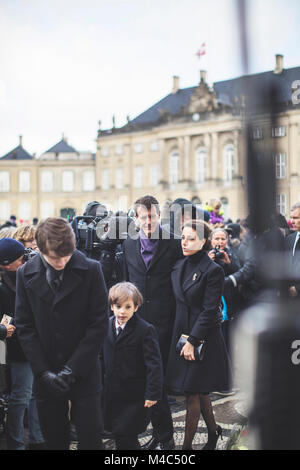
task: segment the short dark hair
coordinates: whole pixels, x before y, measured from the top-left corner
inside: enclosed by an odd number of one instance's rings
[[[146,208],[147,210],[151,210],[151,206],[155,206],[158,214],[160,210],[159,205],[159,203],[156,198],[150,195],[146,195],[136,200],[134,204],[134,211],[136,216],[138,207],[142,206]]]
[[[37,227],[36,234],[36,239],[37,245],[40,251],[44,254],[48,255],[49,251],[53,251],[56,255],[62,257],[67,256],[72,254],[75,249],[75,236],[73,231],[71,227],[68,222],[64,219],[60,218],[47,218],[39,223]]]
[[[204,250],[207,251],[211,248],[211,244],[210,239],[211,230],[209,226],[205,221],[198,219],[196,220],[190,220],[186,222],[183,226],[183,230],[186,227],[192,228],[192,230],[196,231],[197,235],[198,236],[200,240],[204,238],[206,241],[203,247]]]

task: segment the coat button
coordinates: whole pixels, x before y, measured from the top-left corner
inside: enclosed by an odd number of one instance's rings
[[[146,303],[149,304],[150,302],[149,298],[148,300],[147,298]]]

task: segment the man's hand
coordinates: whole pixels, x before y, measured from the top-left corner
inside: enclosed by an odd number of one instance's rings
[[[56,374],[50,371],[44,371],[38,378],[38,382],[44,386],[52,396],[58,397],[62,397],[63,396],[68,392],[69,392],[70,388],[66,381],[64,380]]]
[[[15,327],[15,326],[8,324],[4,324],[4,327],[5,325],[7,332],[7,336],[5,337],[10,338],[12,336],[16,328]]]
[[[149,408],[153,406],[157,403],[157,401],[145,400],[144,406],[145,408]]]

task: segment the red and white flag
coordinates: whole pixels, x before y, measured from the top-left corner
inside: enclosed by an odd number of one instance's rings
[[[206,54],[206,43],[204,43],[200,46],[202,47],[197,51],[196,55],[199,59]]]

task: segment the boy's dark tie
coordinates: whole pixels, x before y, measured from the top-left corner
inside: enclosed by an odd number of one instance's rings
[[[117,331],[117,336],[122,332],[122,328],[120,326],[118,327],[116,333]]]

